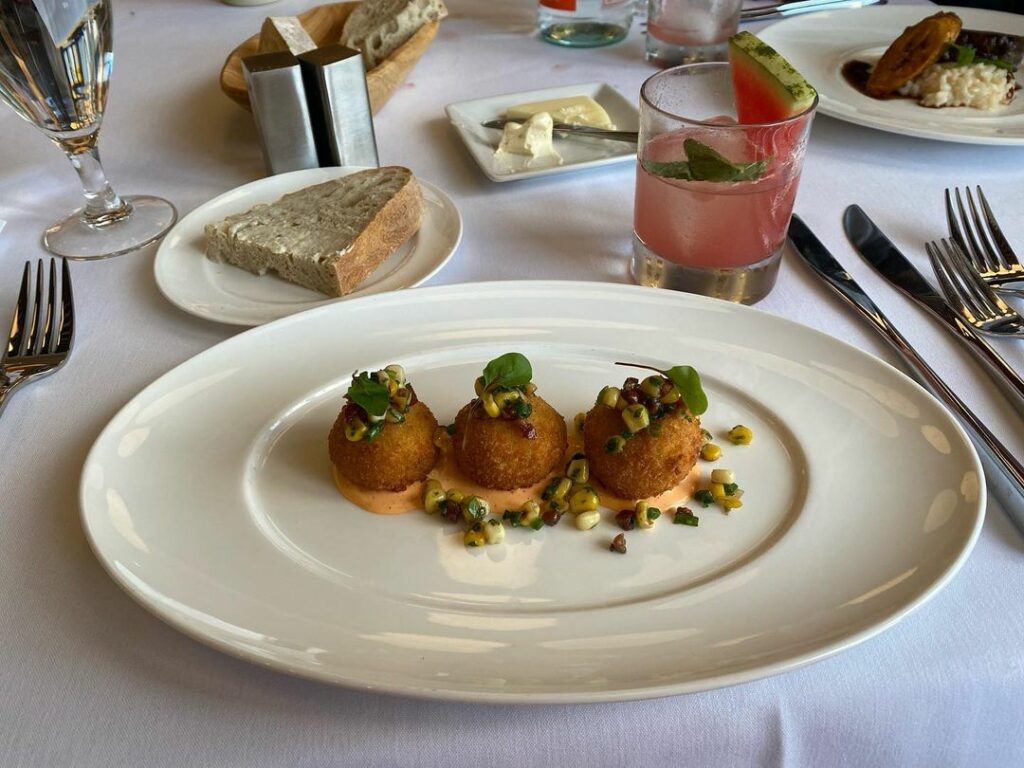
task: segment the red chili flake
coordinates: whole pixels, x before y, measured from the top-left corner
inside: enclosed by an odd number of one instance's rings
[[[528,439],[535,439],[537,436],[536,428],[530,422],[523,420],[518,420],[517,424],[523,436]]]
[[[623,554],[627,552],[625,536],[620,533],[613,539],[609,547],[610,551]]]
[[[628,509],[624,509],[617,513],[615,517],[616,522],[625,532],[633,529],[635,525],[635,517],[634,510]]]

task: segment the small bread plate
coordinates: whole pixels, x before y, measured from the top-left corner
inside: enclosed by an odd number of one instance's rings
[[[636,286],[558,281],[485,283],[430,287],[331,304],[234,336],[164,375],[129,402],[101,433],[85,461],[80,489],[84,530],[97,557],[116,583],[153,614],[201,642],[260,665],[334,684],[421,697],[512,703],[616,701],[686,693],[758,679],[830,656],[884,631],[936,594],[966,561],[982,526],[986,493],[979,457],[954,418],[916,383],[878,359],[812,329],[748,307]],[[620,530],[608,508],[595,528],[579,531],[568,514],[558,527],[508,528],[503,543],[468,549],[462,527],[423,513],[373,515],[341,497],[332,480],[326,439],[356,369],[373,371],[398,362],[441,425],[474,397],[474,381],[487,361],[511,350],[528,356],[539,393],[568,420],[593,406],[598,390],[631,374],[613,361],[697,367],[710,403],[700,422],[723,448],[718,463],[696,465],[703,484],[712,468],[730,468],[745,491],[740,510],[686,502],[700,518],[698,526],[674,525],[670,507],[650,530],[630,530],[626,555],[608,550]],[[732,446],[722,436],[738,423],[754,431],[750,445]],[[905,481],[892,494],[894,467]]]
[[[636,156],[636,144],[610,140],[579,137],[554,137],[554,145],[562,160],[560,165],[552,164],[545,158],[537,166],[524,157],[522,162],[499,163],[495,161],[495,153],[502,134],[500,130],[485,128],[480,123],[504,117],[505,110],[516,105],[572,96],[590,96],[602,106],[618,130],[639,131],[639,115],[635,104],[606,83],[596,82],[515,93],[448,104],[445,111],[454,128],[485,175],[494,182],[501,182],[539,177],[633,161]]]
[[[205,256],[205,226],[258,204],[274,202],[284,194],[365,169],[346,165],[342,167],[309,169],[267,177],[233,189],[200,206],[181,219],[160,244],[154,264],[157,285],[166,298],[184,311],[202,318],[233,325],[255,326],[324,304],[420,285],[441,270],[457,249],[462,235],[462,219],[452,200],[435,186],[418,179],[424,198],[424,215],[419,231],[386,260],[353,292],[341,298],[332,298],[286,281],[271,273],[259,276],[231,265],[213,262]]]
[[[848,61],[861,60],[873,64],[905,28],[938,11],[954,12],[963,20],[963,29],[994,30],[1024,36],[1024,16],[988,10],[928,5],[890,6],[870,7],[806,14],[779,22],[759,32],[760,37],[779,52],[815,86],[819,95],[819,112],[855,124],[908,136],[954,142],[993,145],[1024,145],[1024,98],[1019,91],[1009,105],[990,112],[966,107],[927,108],[910,99],[898,98],[878,100],[862,93],[844,79],[842,68]]]

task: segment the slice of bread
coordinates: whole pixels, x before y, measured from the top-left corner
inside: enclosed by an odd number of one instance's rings
[[[282,51],[290,51],[294,56],[317,48],[316,44],[297,17],[267,17],[262,26],[259,39],[259,53],[266,53]]]
[[[364,0],[345,20],[340,42],[347,47],[361,50],[366,70],[376,67],[394,51],[412,37],[425,23],[447,17],[447,9],[441,0]]]
[[[274,203],[260,205],[205,227],[207,256],[215,261],[228,263],[259,275],[272,271],[289,281],[331,296],[342,296],[352,291],[391,254],[417,231],[422,220],[423,202],[419,186],[410,170],[398,165],[358,172],[285,195]]]

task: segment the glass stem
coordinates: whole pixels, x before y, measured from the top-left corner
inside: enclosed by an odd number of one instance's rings
[[[90,226],[99,227],[125,218],[131,213],[131,206],[120,198],[113,190],[107,179],[101,163],[97,147],[93,143],[82,147],[70,148],[64,147],[67,157],[78,174],[82,185],[86,204],[82,212],[82,220]]]

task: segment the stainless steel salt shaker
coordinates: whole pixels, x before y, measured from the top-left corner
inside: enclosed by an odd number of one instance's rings
[[[248,56],[241,61],[247,83],[250,102],[261,141],[268,174],[272,175],[300,169],[315,168],[320,166],[313,126],[307,106],[307,98],[299,61],[289,52],[276,52]]]
[[[304,79],[307,99],[321,166],[338,166],[347,165],[377,167],[379,163],[363,59],[360,52],[339,44],[317,48],[298,56]]]

